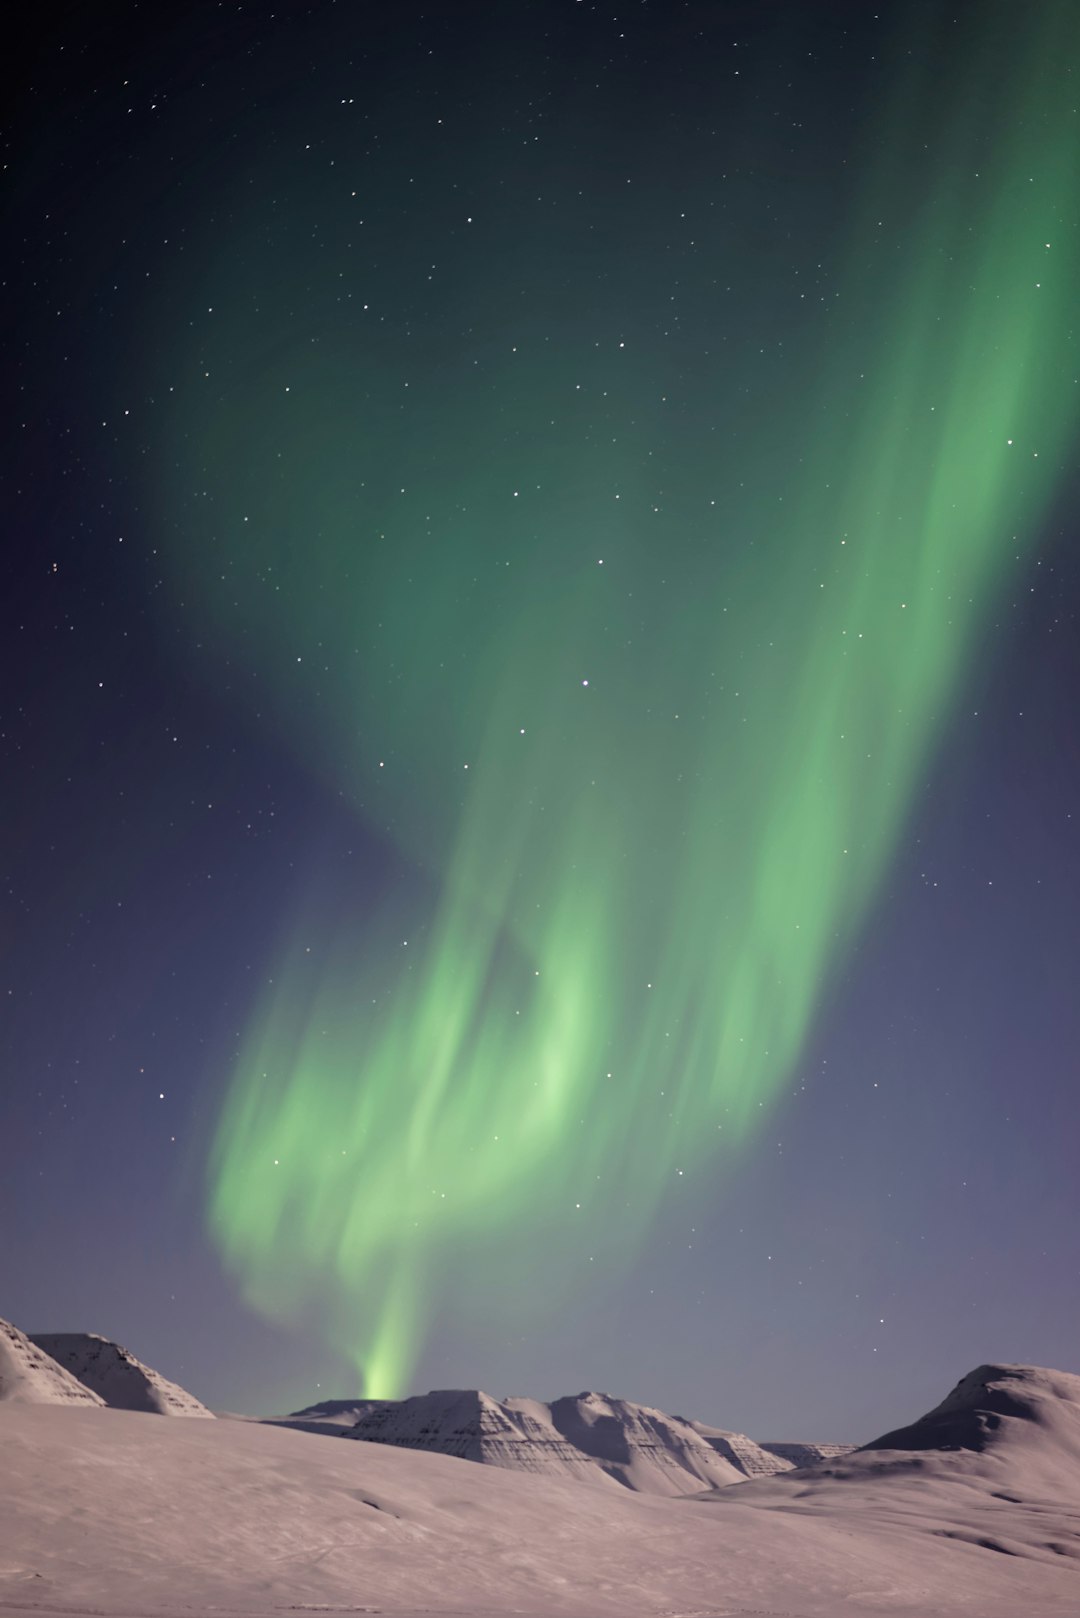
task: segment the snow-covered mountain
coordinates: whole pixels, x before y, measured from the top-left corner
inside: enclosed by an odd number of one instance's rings
[[[101,1405],[104,1401],[88,1389],[16,1327],[0,1318],[0,1401],[72,1405]]]
[[[117,1343],[92,1333],[62,1333],[58,1334],[35,1334],[31,1341],[96,1398],[113,1408],[183,1417],[213,1418],[213,1414],[192,1395],[143,1363]]]
[[[213,1613],[379,1611],[392,1618],[517,1612],[555,1618],[659,1618],[666,1613],[798,1613],[803,1618],[879,1618],[886,1611],[916,1618],[1060,1618],[1077,1610],[1080,1568],[1080,1378],[1022,1367],[987,1367],[943,1402],[958,1438],[986,1436],[983,1448],[925,1448],[925,1421],[913,1423],[913,1450],[869,1448],[798,1472],[788,1471],[678,1498],[618,1487],[584,1487],[572,1477],[510,1471],[388,1444],[350,1443],[244,1420],[154,1421],[123,1411],[0,1402],[0,1612],[139,1613],[151,1618],[211,1618]],[[959,1440],[948,1421],[933,1436],[948,1446]]]
[[[686,1424],[655,1411],[593,1393],[561,1399],[549,1405],[522,1397],[500,1401],[475,1390],[437,1390],[427,1394],[374,1406],[362,1414],[347,1436],[403,1448],[427,1450],[513,1470],[611,1483],[650,1493],[681,1494],[697,1489],[723,1486],[739,1481],[742,1474]]]
[[[764,1483],[749,1482],[737,1491],[717,1490],[700,1499],[723,1508],[734,1493],[744,1506],[818,1513],[825,1517],[840,1509],[886,1519],[917,1499],[924,1514],[939,1516],[935,1535],[976,1550],[999,1552],[998,1563],[1011,1558],[1069,1567],[1075,1581],[1080,1570],[1080,1375],[1037,1367],[987,1363],[965,1376],[940,1404],[910,1425],[890,1431],[859,1449],[799,1471],[780,1474]],[[1017,1617],[1029,1609],[1020,1601],[1015,1608]],[[1080,1611],[1079,1584],[1072,1599]]]
[[[1008,1364],[983,1364],[964,1377],[940,1404],[911,1425],[885,1433],[846,1460],[872,1465],[929,1452],[985,1457],[990,1464],[1008,1466],[1017,1476],[1024,1475],[1027,1489],[1049,1488],[1075,1491],[1080,1477],[1080,1376],[1042,1368]]]
[[[734,1466],[742,1478],[772,1475],[789,1467],[790,1463],[770,1453],[755,1441],[743,1434],[716,1428],[695,1421],[687,1424],[720,1455]]]
[[[643,1493],[677,1495],[724,1486],[789,1469],[794,1462],[761,1446],[747,1436],[710,1427],[602,1393],[588,1392],[547,1402],[517,1397],[498,1400],[477,1390],[438,1390],[401,1401],[372,1401],[360,1409],[346,1436],[371,1442],[440,1453],[513,1470],[620,1485]],[[291,1422],[309,1424],[315,1410],[348,1409],[346,1400],[296,1413]],[[844,1446],[827,1446],[842,1454]]]

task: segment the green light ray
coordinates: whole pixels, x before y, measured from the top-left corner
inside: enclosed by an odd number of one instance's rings
[[[429,355],[404,426],[400,362],[343,317],[335,344],[276,352],[272,321],[235,318],[228,380],[178,436],[181,478],[216,491],[213,519],[189,511],[170,566],[222,645],[250,661],[282,737],[413,874],[355,929],[329,930],[317,891],[302,906],[237,1058],[210,1161],[210,1227],[254,1306],[284,1317],[317,1296],[370,1394],[392,1397],[407,1386],[433,1312],[450,1306],[513,1317],[543,1274],[549,1302],[580,1281],[592,1258],[626,1259],[683,1173],[720,1171],[782,1095],[828,985],[867,913],[971,661],[989,656],[990,613],[1006,574],[1047,510],[1076,428],[1077,390],[1068,353],[1076,295],[1077,128],[1065,62],[1078,30],[1068,7],[1046,6],[1016,34],[974,56],[949,132],[939,130],[901,245],[875,225],[890,161],[868,174],[841,299],[797,352],[766,420],[684,463],[659,357],[604,360],[624,402],[625,447],[600,446],[597,373],[581,395],[567,360],[526,333],[524,360],[493,359],[486,406],[454,359]],[[742,389],[741,373],[699,379],[697,400]],[[987,135],[978,96],[995,74],[997,132]]]

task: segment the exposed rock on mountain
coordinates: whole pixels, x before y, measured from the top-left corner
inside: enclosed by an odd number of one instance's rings
[[[746,1435],[713,1428],[694,1421],[691,1426],[718,1453],[734,1465],[743,1478],[767,1476],[789,1469],[792,1463],[771,1453]]]
[[[825,1461],[834,1460],[853,1451],[854,1446],[841,1444],[794,1442],[762,1442],[760,1448],[792,1468],[804,1468]]]

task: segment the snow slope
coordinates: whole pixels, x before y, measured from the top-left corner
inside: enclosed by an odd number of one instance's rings
[[[114,1410],[143,1410],[159,1416],[207,1416],[213,1421],[215,1414],[191,1394],[138,1360],[124,1348],[93,1332],[36,1332],[31,1340]]]
[[[864,1451],[946,1451],[967,1450],[991,1456],[1007,1456],[1014,1465],[1034,1459],[1041,1468],[1052,1463],[1071,1477],[1073,1468],[1080,1469],[1080,1376],[1036,1367],[992,1364],[978,1367],[963,1378],[938,1406],[910,1426],[892,1431],[864,1446]]]
[[[775,1511],[832,1521],[839,1510],[858,1532],[922,1518],[930,1536],[976,1549],[1030,1567],[1066,1568],[1071,1579],[1075,1609],[1080,1613],[1080,1376],[1041,1368],[1011,1365],[984,1365],[965,1376],[945,1400],[922,1418],[838,1459],[698,1498],[715,1507]],[[1015,1618],[1038,1608],[1018,1602]]]
[[[104,1402],[52,1359],[15,1326],[0,1319],[0,1401],[73,1405],[99,1405]]]
[[[1073,1618],[1080,1608],[1080,1472],[1073,1453],[1076,1379],[1010,1371],[1007,1393],[1024,1404],[1023,1434],[996,1428],[994,1445],[981,1451],[866,1450],[823,1465],[679,1498],[582,1485],[572,1478],[517,1473],[385,1444],[328,1442],[326,1437],[243,1421],[150,1422],[125,1411],[0,1404],[0,1612],[124,1615],[268,1615],[288,1610],[376,1611],[402,1618],[420,1613],[561,1618],[737,1618],[867,1618],[887,1612],[922,1618]]]

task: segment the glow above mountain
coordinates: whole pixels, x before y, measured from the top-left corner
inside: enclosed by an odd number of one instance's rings
[[[840,271],[828,316],[798,330],[780,356],[733,339],[721,362],[707,318],[682,371],[650,329],[650,295],[631,290],[615,323],[556,229],[544,247],[510,220],[502,246],[526,283],[528,315],[508,313],[496,262],[487,269],[490,305],[452,275],[407,329],[381,330],[302,247],[282,254],[256,299],[235,277],[254,256],[240,173],[224,182],[232,223],[204,246],[229,328],[217,391],[174,420],[175,474],[161,467],[155,491],[172,582],[229,657],[243,658],[283,744],[386,848],[386,889],[350,912],[314,858],[283,932],[277,963],[242,1036],[211,1156],[209,1224],[251,1302],[273,1317],[292,1317],[315,1300],[373,1396],[405,1388],[434,1311],[519,1323],[630,1256],[682,1178],[720,1173],[781,1098],[829,986],[868,915],[920,778],[983,643],[1002,582],[1053,498],[1076,419],[1075,369],[1063,340],[1075,311],[1075,242],[1065,222],[1078,184],[1076,115],[1064,48],[1077,31],[1073,8],[1054,4],[957,45],[955,98],[933,108],[913,69],[867,139],[863,178],[839,244]],[[274,315],[307,296],[319,339],[281,351]],[[355,222],[335,176],[292,202]],[[779,318],[780,295],[763,262],[754,326]],[[197,481],[211,515],[167,519]],[[643,229],[664,197],[657,180],[638,188]],[[901,218],[882,231],[883,198]]]

